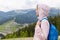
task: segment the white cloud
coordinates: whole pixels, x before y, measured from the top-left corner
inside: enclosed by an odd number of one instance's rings
[[[5,11],[13,10],[20,9],[26,9],[31,8],[35,8],[36,4],[39,3],[43,3],[49,5],[51,7],[60,7],[60,0],[0,0],[0,10]]]
[[[20,9],[25,8],[23,7],[27,4],[25,4],[25,0],[0,0],[0,10],[5,11],[11,10]]]
[[[60,7],[60,0],[30,0],[30,3],[33,3],[34,5],[37,4],[41,4],[41,3],[49,5],[51,7]],[[29,1],[29,0],[28,0],[28,1]]]

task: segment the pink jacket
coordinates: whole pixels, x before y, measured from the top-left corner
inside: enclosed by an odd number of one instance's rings
[[[44,19],[41,23],[41,26],[37,25],[35,27],[34,39],[32,40],[47,40],[48,35],[49,31],[49,22],[48,21]],[[47,5],[41,4],[42,5],[38,5],[39,9],[39,20],[41,20],[43,18],[47,18],[49,10],[49,7]]]

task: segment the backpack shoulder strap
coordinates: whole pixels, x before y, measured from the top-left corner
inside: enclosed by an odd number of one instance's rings
[[[45,19],[46,20],[48,21],[51,26],[51,22],[47,19],[49,18],[42,18],[44,19],[40,20],[40,22]]]
[[[42,18],[42,20],[40,20],[40,22],[45,19],[46,20],[48,20],[48,18]]]
[[[49,18],[41,18],[43,19],[39,21],[42,22],[44,19],[48,21],[49,23],[50,24],[49,20],[47,19]]]

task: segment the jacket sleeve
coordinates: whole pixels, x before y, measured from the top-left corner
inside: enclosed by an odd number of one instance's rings
[[[46,40],[47,39],[49,32],[49,22],[47,20],[43,20],[41,23],[42,34],[43,38],[44,36]]]

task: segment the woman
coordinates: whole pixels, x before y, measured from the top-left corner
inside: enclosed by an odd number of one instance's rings
[[[49,31],[49,24],[48,20],[44,20],[46,19],[42,20],[43,18],[47,18],[49,11],[50,8],[46,5],[42,4],[38,4],[36,7],[36,13],[38,21],[37,22],[35,29],[34,40],[47,40],[48,35]]]

